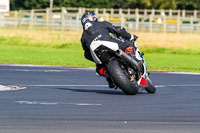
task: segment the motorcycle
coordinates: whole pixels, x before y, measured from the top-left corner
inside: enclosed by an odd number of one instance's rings
[[[135,41],[133,52],[135,53],[131,55],[132,56],[126,54],[125,52],[120,49],[117,43],[106,41],[93,41],[90,46],[90,48],[91,54],[94,60],[97,64],[104,64],[107,68],[108,72],[110,75],[115,85],[121,89],[125,94],[130,95],[134,95],[141,91],[146,90],[147,92],[152,94],[156,92],[156,88],[152,81],[151,81],[149,77],[149,73],[147,70],[147,66],[145,61],[143,57],[144,53],[139,51],[139,49],[136,42]]]

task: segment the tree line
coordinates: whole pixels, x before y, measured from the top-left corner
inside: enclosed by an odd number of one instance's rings
[[[53,0],[53,7],[77,7],[96,8],[129,8],[152,9],[176,9],[195,10],[200,10],[200,0]],[[48,8],[50,4],[50,0],[10,0],[10,6],[11,10],[30,9],[35,9]]]

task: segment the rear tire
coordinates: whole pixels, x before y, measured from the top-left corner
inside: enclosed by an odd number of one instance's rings
[[[125,94],[130,95],[135,95],[138,91],[138,86],[136,81],[135,79],[132,83],[129,79],[125,74],[123,70],[120,66],[119,62],[115,60],[110,61],[107,65],[107,67],[108,71],[112,78],[114,82]]]

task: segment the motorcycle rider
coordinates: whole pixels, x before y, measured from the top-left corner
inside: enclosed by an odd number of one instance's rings
[[[99,40],[104,41],[108,41],[117,43],[120,49],[121,49],[126,52],[124,53],[131,54],[134,48],[134,42],[138,37],[127,32],[125,28],[120,26],[116,26],[107,21],[105,21],[99,22],[97,16],[92,12],[86,12],[82,15],[81,22],[83,27],[83,31],[81,39],[82,46],[84,51],[84,54],[85,58],[93,62],[95,62],[94,61],[90,52],[90,46],[93,41],[97,41]],[[105,66],[106,65],[98,64],[96,66],[96,72],[100,75],[105,77],[109,84],[110,89],[115,87],[115,85],[109,75]],[[111,33],[117,36],[115,37],[111,36],[110,33]]]

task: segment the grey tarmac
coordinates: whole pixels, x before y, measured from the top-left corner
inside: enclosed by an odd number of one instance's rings
[[[103,133],[101,132],[110,133],[200,133],[200,74],[184,73],[172,73],[152,72],[150,76],[156,85],[157,86],[157,90],[156,94],[148,94],[145,91],[133,96],[124,95],[120,89],[115,90],[108,88],[104,78],[96,76],[94,69],[75,68],[31,66],[14,66],[0,65],[0,85],[6,86],[9,85],[16,86],[23,89],[6,91],[0,91],[0,133]]]

